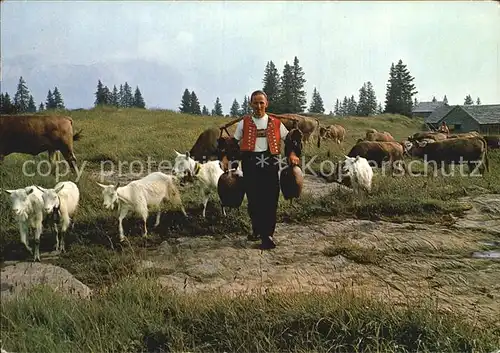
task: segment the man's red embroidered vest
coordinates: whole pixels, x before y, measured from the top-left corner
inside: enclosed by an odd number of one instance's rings
[[[268,122],[267,126],[266,133],[268,144],[269,149],[271,154],[276,155],[280,154],[280,141],[281,143],[280,128],[281,122],[279,119],[268,114]],[[242,140],[240,146],[240,151],[246,151],[253,152],[255,148],[257,136],[257,128],[251,116],[248,115],[243,118],[243,135]]]

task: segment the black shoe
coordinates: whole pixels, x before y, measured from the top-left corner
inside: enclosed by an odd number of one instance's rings
[[[260,236],[256,234],[250,234],[252,235],[248,235],[247,238],[248,241],[256,241],[260,240]]]
[[[265,239],[263,239],[262,242],[259,247],[262,250],[268,250],[276,248],[276,243],[275,245],[274,241],[269,238]]]

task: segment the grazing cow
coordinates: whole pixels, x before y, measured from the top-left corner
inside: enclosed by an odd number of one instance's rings
[[[373,171],[367,160],[365,158],[358,156],[354,157],[350,157],[346,156],[343,162],[343,166],[342,171],[345,176],[349,179],[353,189],[355,196],[361,195],[364,193],[368,194],[371,193],[373,175]]]
[[[210,128],[205,130],[201,133],[193,146],[189,152],[192,157],[198,162],[203,163],[208,160],[212,160],[217,159],[217,155],[218,139],[220,133],[219,128]]]
[[[71,222],[71,218],[74,214],[78,206],[80,195],[79,189],[76,184],[70,181],[58,182],[52,189],[46,189],[36,186],[43,192],[42,196],[44,204],[44,210],[50,223],[53,228],[56,238],[56,242],[55,251],[65,252],[65,234]],[[61,236],[59,237],[59,226],[61,229]]]
[[[146,223],[149,212],[147,208],[151,206],[158,207],[162,204],[170,203],[179,206],[184,216],[188,217],[181,200],[179,191],[175,183],[176,177],[159,172],[153,172],[145,177],[131,182],[125,186],[97,184],[103,188],[102,194],[104,200],[103,204],[105,208],[113,210],[115,205],[118,205],[119,217],[119,230],[120,242],[125,240],[122,221],[130,211],[137,213],[142,217],[143,221],[144,231],[143,236],[147,238],[148,234]],[[154,227],[156,227],[160,224],[161,208],[157,211],[156,221]]]
[[[404,154],[403,146],[396,142],[361,141],[354,146],[348,154],[348,157],[355,157],[359,156],[364,158],[371,162],[375,163],[377,167],[382,167],[382,163],[388,160],[393,168],[396,163],[402,164],[404,169],[406,169],[403,158]]]
[[[20,236],[21,242],[30,253],[34,255],[34,261],[40,261],[40,255],[39,250],[40,238],[43,227],[43,220],[45,216],[44,209],[44,205],[42,195],[43,193],[35,186],[29,186],[24,188],[13,190],[3,190],[10,195],[14,216],[19,225]],[[34,230],[34,252],[27,242],[27,237],[29,234],[30,228]]]
[[[345,138],[346,132],[345,128],[340,125],[333,124],[326,127],[320,127],[319,130],[319,134],[321,139],[328,139],[326,138],[332,139],[335,143],[339,144],[343,142]]]
[[[53,160],[55,152],[59,150],[69,164],[72,170],[76,170],[76,159],[73,149],[73,142],[77,140],[81,137],[81,131],[75,134],[73,131],[73,123],[71,118],[67,116],[49,116],[27,115],[4,115],[0,117],[0,161],[7,155],[14,153],[24,153],[35,155],[48,150],[50,160]]]
[[[374,129],[368,129],[366,133],[365,141],[369,141],[390,142],[396,142],[396,141],[390,133],[386,132],[378,132]]]
[[[211,193],[217,192],[219,178],[224,172],[220,164],[221,164],[219,160],[210,161],[206,163],[202,164],[196,161],[190,157],[189,152],[182,154],[176,151],[175,150],[176,155],[174,167],[174,174],[180,179],[182,184],[186,182],[194,182],[195,180],[199,181],[199,186],[200,192],[203,196],[203,204],[204,206],[202,215],[206,219],[206,207]],[[223,211],[226,216],[224,209]]]
[[[476,137],[447,139],[442,141],[437,141],[433,143],[423,142],[408,142],[406,147],[412,156],[422,158],[428,162],[436,162],[436,168],[448,167],[452,163],[467,163],[471,174],[476,168],[475,163],[481,162],[479,168],[482,174],[485,169],[489,170],[487,151],[487,143],[484,138],[475,136]]]
[[[320,144],[319,139],[319,119],[295,114],[280,114],[275,116],[280,119],[287,129],[290,130],[296,127],[303,133],[303,139],[305,143],[309,142],[310,137],[316,133],[318,134],[318,145]]]
[[[446,134],[439,132],[425,131],[427,132],[418,132],[408,137],[408,141],[412,142],[421,141],[425,139],[430,139],[436,141],[440,141],[444,140],[448,138]]]

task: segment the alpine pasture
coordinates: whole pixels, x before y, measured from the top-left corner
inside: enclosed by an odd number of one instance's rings
[[[117,352],[218,351],[267,352],[271,351],[318,352],[334,351],[393,352],[489,352],[500,347],[499,301],[499,281],[491,280],[500,270],[500,263],[494,260],[470,259],[470,253],[459,244],[442,250],[439,245],[431,244],[428,252],[418,248],[361,247],[345,237],[336,239],[315,256],[332,259],[331,271],[336,271],[333,261],[340,256],[361,266],[378,266],[391,258],[419,256],[411,259],[416,263],[441,260],[448,268],[435,268],[436,272],[449,270],[457,282],[454,299],[468,301],[466,290],[477,292],[477,306],[485,305],[489,308],[477,314],[456,310],[446,305],[446,300],[432,294],[434,279],[429,277],[427,287],[409,285],[408,290],[420,294],[394,304],[393,297],[353,291],[348,285],[340,285],[330,291],[296,291],[250,295],[242,291],[228,295],[217,290],[194,293],[173,290],[158,283],[158,276],[171,274],[171,269],[151,268],[144,270],[139,267],[162,242],[181,237],[192,238],[213,237],[210,247],[217,251],[219,242],[230,239],[234,247],[259,252],[244,241],[250,229],[245,200],[240,210],[229,210],[224,218],[216,194],[209,201],[206,220],[202,218],[201,197],[194,188],[182,189],[182,201],[190,218],[185,219],[179,209],[164,210],[160,226],[153,229],[155,215],[150,212],[148,223],[150,238],[142,238],[138,218],[129,216],[123,223],[127,240],[119,243],[116,213],[102,207],[101,187],[96,184],[126,183],[150,172],[167,170],[177,151],[187,152],[204,129],[225,124],[230,118],[186,115],[168,111],[131,109],[97,108],[90,110],[65,111],[56,113],[71,116],[76,131],[82,130],[82,137],[74,146],[78,166],[84,171],[77,183],[80,190],[80,205],[66,237],[66,252],[54,257],[55,238],[44,229],[40,244],[41,261],[61,266],[94,290],[92,300],[76,300],[42,287],[32,290],[27,297],[2,303],[0,336],[3,348],[14,352]],[[489,152],[490,171],[481,177],[453,176],[390,176],[375,172],[372,195],[358,200],[350,192],[340,189],[324,195],[305,194],[292,206],[281,197],[277,221],[289,227],[305,224],[313,226],[325,221],[355,219],[411,224],[412,228],[429,223],[453,230],[453,223],[472,207],[461,198],[488,193],[500,193],[500,151],[493,150]],[[322,125],[339,124],[346,128],[346,139],[341,145],[325,140],[318,149],[315,139],[305,147],[305,160],[313,171],[328,167],[327,160],[339,160],[369,128],[390,132],[398,142],[423,129],[423,120],[394,115],[381,115],[373,117],[318,117]],[[26,175],[35,172],[32,164],[22,173],[23,162],[30,160],[39,162],[47,159],[47,155],[32,156],[17,154],[7,156],[0,167],[0,184],[2,189],[15,189],[34,184],[51,189],[56,183],[55,176]],[[20,242],[17,225],[13,222],[7,194],[0,195],[0,222],[2,226],[0,260],[3,266],[14,261],[32,261]],[[477,271],[493,273],[481,286],[462,284]],[[390,262],[394,273],[401,271],[403,277],[412,275],[394,262]],[[75,174],[69,174],[58,181],[75,180]],[[435,238],[450,236],[446,231]],[[487,234],[498,241],[498,234]],[[201,283],[209,278],[197,278]]]

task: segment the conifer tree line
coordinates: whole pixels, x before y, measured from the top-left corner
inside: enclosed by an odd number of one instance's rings
[[[94,106],[111,106],[123,108],[147,108],[141,92],[137,85],[133,94],[132,92],[132,87],[126,82],[120,85],[119,89],[114,85],[112,91],[106,86],[102,84],[101,80],[98,80],[97,89],[95,93],[96,98],[94,102]]]

